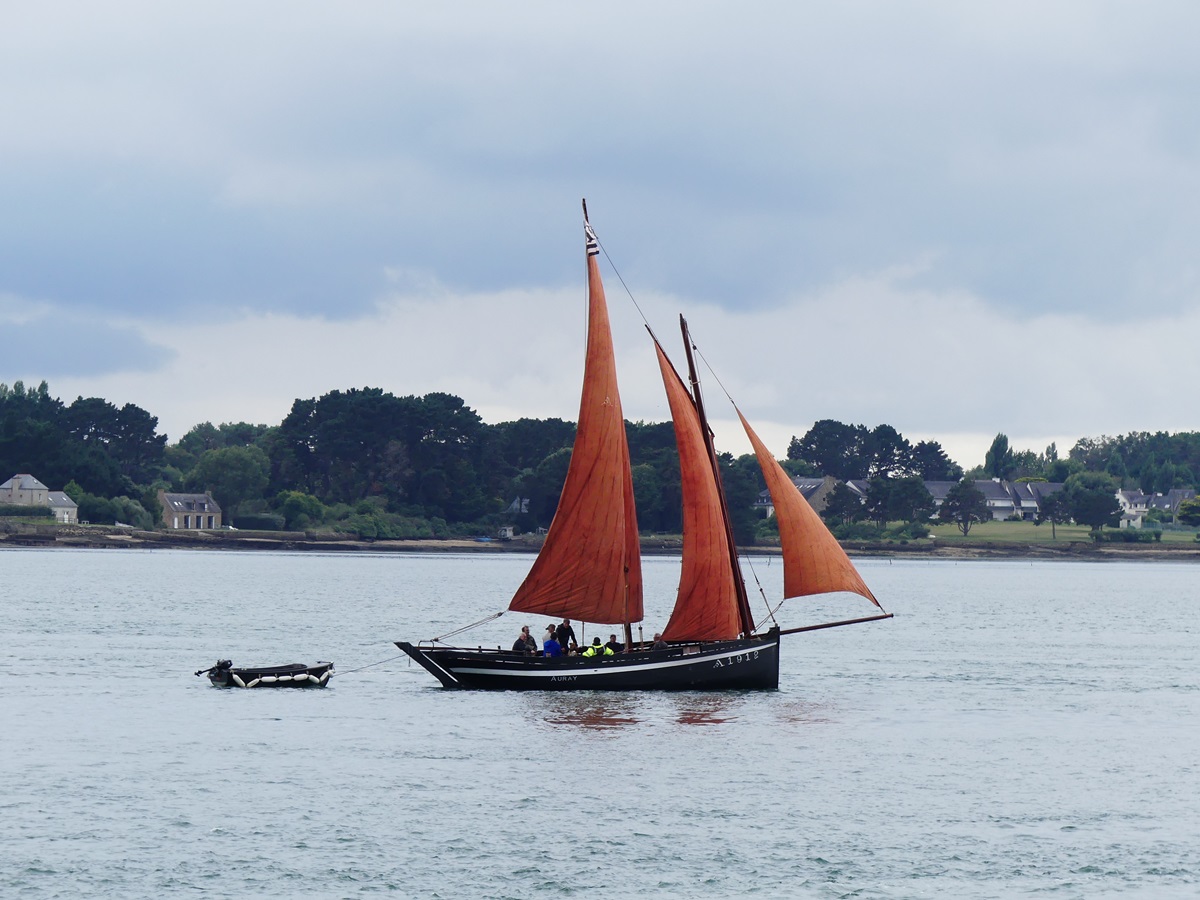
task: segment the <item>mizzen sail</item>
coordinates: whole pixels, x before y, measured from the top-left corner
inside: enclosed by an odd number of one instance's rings
[[[638,622],[643,618],[642,576],[629,453],[617,381],[615,358],[604,291],[597,263],[598,241],[585,219],[588,285],[588,330],[583,392],[573,452],[558,508],[539,555],[508,609],[606,624]]]
[[[768,487],[777,518],[784,563],[784,597],[788,598],[835,592],[852,592],[867,598],[879,608],[880,605],[832,534],[738,410],[738,415],[753,447]]]

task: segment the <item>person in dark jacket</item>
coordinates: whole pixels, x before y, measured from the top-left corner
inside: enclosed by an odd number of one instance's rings
[[[610,634],[609,641],[604,645],[615,654],[618,654],[623,652],[625,648],[624,644],[617,641],[617,637],[616,634]]]
[[[577,639],[569,618],[564,618],[561,623],[557,627],[556,632],[556,636],[560,646],[567,647],[572,642],[576,641]]]
[[[527,655],[534,655],[538,652],[537,643],[530,633],[530,626],[524,626],[513,646],[512,652]]]

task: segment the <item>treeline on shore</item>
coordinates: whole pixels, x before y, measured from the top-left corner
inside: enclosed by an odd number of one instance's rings
[[[489,425],[454,395],[396,396],[377,388],[334,390],[318,398],[298,399],[280,424],[200,423],[172,445],[157,431],[157,417],[131,403],[119,407],[101,398],[79,398],[68,404],[52,396],[45,381],[33,390],[18,382],[0,387],[0,477],[28,472],[55,490],[64,489],[79,506],[80,520],[152,528],[161,525],[157,491],[210,492],[221,506],[227,523],[252,528],[338,531],[369,539],[466,536],[509,524],[526,533],[550,525],[570,457],[575,425],[560,419],[526,419]],[[821,475],[872,481],[880,494],[920,480],[959,480],[962,476],[1062,480],[1079,472],[1106,472],[1113,482],[1162,491],[1165,485],[1194,487],[1200,467],[1200,433],[1146,434],[1082,439],[1061,459],[1053,445],[1041,452],[1012,450],[1003,434],[998,435],[983,464],[966,473],[933,440],[912,445],[891,425],[868,428],[824,419],[790,443],[784,465],[792,475]],[[681,529],[679,467],[671,423],[627,422],[639,524],[644,533],[677,534]],[[720,462],[737,540],[744,545],[771,539],[773,522],[753,506],[764,486],[754,457],[723,454]],[[882,534],[889,521],[905,521],[885,505],[875,516]]]

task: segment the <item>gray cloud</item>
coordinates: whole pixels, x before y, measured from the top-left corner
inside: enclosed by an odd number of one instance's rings
[[[560,251],[579,196],[586,193],[635,281],[729,306],[772,305],[792,292],[921,257],[936,260],[924,277],[928,286],[965,288],[1014,309],[1127,312],[1132,302],[1179,308],[1194,302],[1199,276],[1189,257],[1200,231],[1197,124],[1189,113],[1200,66],[1185,37],[1200,23],[1200,10],[1186,4],[1010,4],[1000,8],[933,2],[898,5],[769,4],[737,11],[700,4],[609,4],[602,14],[540,2],[505,9],[482,3],[424,8],[368,3],[352,10],[269,4],[252,18],[232,2],[187,10],[133,1],[93,12],[51,3],[26,12],[0,35],[0,98],[8,123],[0,143],[0,288],[65,304],[135,313],[250,308],[339,315],[365,311],[391,268],[424,270],[464,290],[561,282],[575,271]]]
[[[545,307],[580,293],[579,197],[587,195],[600,238],[639,299],[695,312],[698,335],[717,333],[744,380],[736,395],[780,442],[822,417],[895,425],[907,434],[976,443],[1003,429],[1016,441],[1191,425],[1137,364],[1099,386],[1096,360],[1135,360],[1116,348],[1151,345],[1188,370],[1200,282],[1193,249],[1200,241],[1200,122],[1192,114],[1200,70],[1192,45],[1200,8],[1181,2],[970,5],[941,0],[908,3],[606,4],[602,11],[550,2],[332,6],[217,2],[186,8],[135,0],[90,8],[49,0],[5,21],[0,46],[0,294],[47,298],[41,332],[70,352],[60,356],[30,345],[0,358],[0,380],[52,378],[55,391],[109,392],[114,402],[137,402],[169,422],[173,436],[204,419],[280,420],[294,398],[365,383],[404,393],[450,390],[488,416],[574,415],[574,390],[546,394],[561,335],[530,332]],[[187,338],[200,333],[246,362],[196,384]],[[462,336],[460,297],[500,353],[481,353]],[[639,396],[636,377],[627,392],[631,416],[666,418],[659,401]],[[382,313],[397,292],[416,305],[402,323]]]
[[[41,304],[29,304],[0,296],[0,326],[15,339],[5,340],[3,355],[0,359],[0,381],[12,381],[24,378],[30,382],[63,377],[89,377],[119,373],[151,374],[173,359],[173,352],[165,346],[148,339],[134,327],[113,324]]]

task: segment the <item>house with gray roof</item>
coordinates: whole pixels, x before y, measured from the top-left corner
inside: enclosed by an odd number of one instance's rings
[[[51,515],[61,524],[73,524],[78,522],[77,505],[68,495],[60,491],[50,491],[46,485],[30,474],[22,473],[13,476],[0,485],[0,505],[46,507]]]
[[[924,486],[929,492],[934,502],[934,516],[936,517],[937,510],[942,506],[950,489],[960,482],[955,481],[925,481]]]
[[[50,510],[57,522],[61,524],[78,524],[78,505],[66,493],[59,491],[50,491],[47,496]]]
[[[14,475],[0,485],[0,504],[27,506],[48,506],[48,496],[49,490],[47,486],[30,474],[23,473]]]
[[[1195,490],[1188,488],[1175,488],[1165,493],[1145,493],[1139,490],[1123,490],[1117,492],[1117,498],[1122,510],[1120,528],[1140,528],[1144,526],[1146,516],[1150,510],[1161,510],[1174,520],[1180,503],[1195,497]]]
[[[167,530],[217,530],[222,528],[222,510],[209,493],[170,493],[160,490],[157,495],[162,508],[162,520]]]
[[[1148,496],[1140,490],[1117,490],[1116,497],[1121,508],[1120,528],[1141,528],[1144,523],[1144,518],[1148,509]]]
[[[792,481],[814,510],[819,513],[825,509],[828,495],[839,481],[831,476],[817,477],[807,477],[799,476],[792,478]],[[765,510],[767,517],[774,515],[774,506],[768,490],[762,490],[754,504],[754,508]]]
[[[1016,501],[1008,483],[995,479],[978,479],[973,482],[973,486],[984,496],[987,505],[994,521],[1004,521],[1019,517]]]

